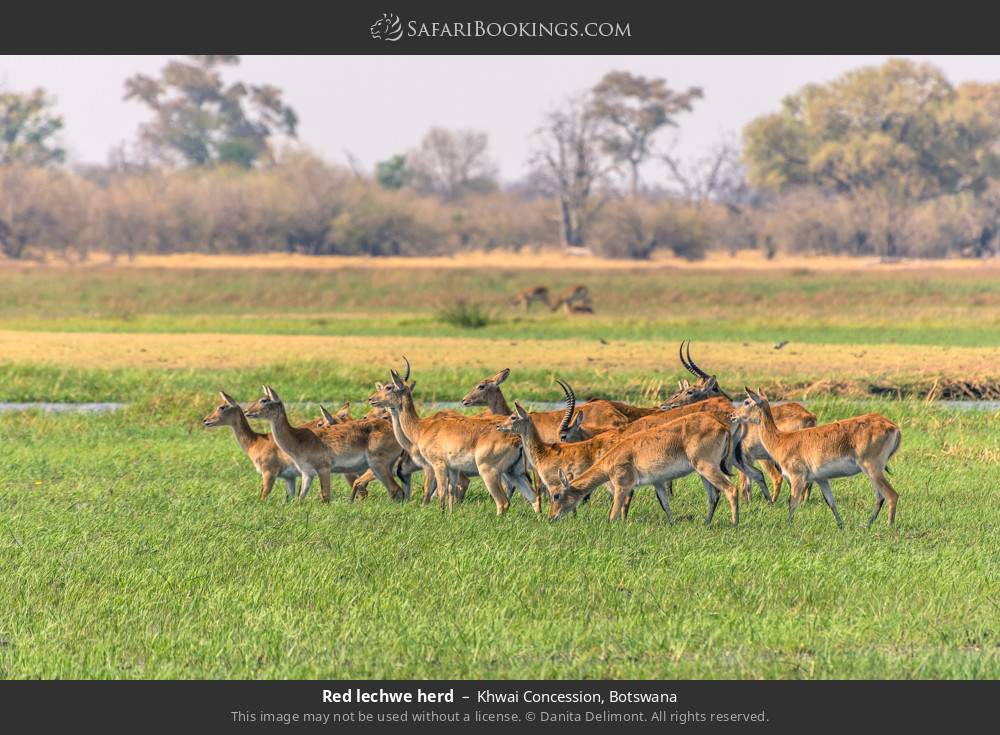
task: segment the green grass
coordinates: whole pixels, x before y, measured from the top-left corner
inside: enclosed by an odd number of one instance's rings
[[[71,331],[272,333],[285,334],[461,336],[549,339],[576,337],[634,340],[789,340],[800,343],[874,344],[887,343],[969,346],[1000,346],[1000,282],[993,272],[832,273],[774,272],[747,274],[669,271],[527,273],[373,268],[337,271],[109,270],[38,269],[0,271],[0,329]],[[555,291],[577,281],[587,283],[595,296],[596,317],[571,317],[534,310],[527,316],[507,304],[513,293],[541,280]],[[441,319],[442,303],[460,299],[474,300],[482,313],[491,312],[487,323],[474,330]]]
[[[640,490],[627,524],[608,524],[606,493],[558,525],[537,518],[520,497],[501,519],[478,479],[458,512],[448,517],[433,507],[391,504],[376,484],[366,501],[348,505],[346,487],[337,479],[332,503],[257,502],[258,478],[227,430],[206,431],[198,424],[221,387],[246,402],[272,382],[289,402],[354,400],[356,415],[397,349],[395,341],[375,358],[331,359],[276,353],[254,368],[228,368],[210,351],[187,368],[76,366],[73,354],[52,365],[44,352],[21,362],[0,361],[0,400],[125,402],[129,407],[111,416],[0,414],[5,469],[0,475],[0,677],[269,678],[442,677],[733,678],[999,678],[1000,667],[1000,413],[948,410],[913,400],[856,402],[813,395],[808,405],[826,421],[874,409],[900,423],[904,438],[891,475],[900,497],[896,529],[864,527],[873,493],[863,477],[837,481],[832,486],[847,526],[839,531],[817,494],[786,526],[787,486],[775,508],[756,498],[733,529],[723,509],[710,528],[703,527],[704,493],[693,477],[679,482],[672,506],[678,523],[667,525],[649,488]],[[770,386],[780,364],[783,384],[811,384],[826,353],[797,344],[1000,347],[1000,281],[990,272],[732,274],[677,271],[543,273],[369,269],[330,272],[0,269],[0,330],[259,334],[262,355],[268,334],[463,337],[470,357],[436,362],[437,343],[422,348],[418,393],[424,400],[455,400],[533,340],[593,340],[592,350],[567,341],[558,374],[584,393],[648,402],[682,375],[673,350],[682,338],[726,343],[719,379],[729,389],[748,381]],[[598,314],[579,318],[507,308],[511,294],[540,280],[554,290],[582,281],[593,289]],[[546,402],[559,397],[547,342],[521,361],[506,386],[510,398]],[[492,314],[489,323],[472,330],[440,320],[441,303],[465,297]],[[860,377],[897,384],[932,378],[936,363],[911,374],[898,356],[892,366],[859,363]],[[787,340],[793,347],[744,364],[745,343]],[[607,357],[625,348],[654,354],[644,369]],[[857,350],[865,358],[922,352],[893,347]],[[981,351],[973,364],[988,367],[992,355]],[[315,418],[301,406],[295,419]]]
[[[864,528],[872,493],[864,479],[835,481],[834,490],[848,527],[839,532],[825,506],[815,496],[788,528],[783,503],[768,508],[757,498],[734,529],[721,511],[710,529],[701,524],[705,495],[692,477],[678,484],[673,508],[679,522],[667,526],[650,490],[640,491],[628,524],[608,524],[606,495],[557,525],[536,518],[521,499],[500,519],[478,480],[460,510],[450,517],[418,503],[392,505],[376,487],[366,501],[349,505],[341,483],[331,505],[256,501],[257,479],[227,430],[194,429],[135,410],[104,417],[17,415],[0,418],[7,455],[0,498],[0,677],[235,677],[242,678],[461,677],[791,677],[1000,677],[1000,512],[997,505],[998,415],[987,412],[948,412],[907,401],[859,404],[824,402],[813,405],[824,420],[874,408],[899,421],[905,435],[892,478],[901,496],[896,529]]]

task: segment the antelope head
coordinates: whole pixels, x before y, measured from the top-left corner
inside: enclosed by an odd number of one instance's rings
[[[769,403],[767,398],[760,389],[756,392],[748,388],[744,388],[748,397],[730,414],[730,421],[733,423],[746,424],[761,424],[765,411],[770,411]]]
[[[326,428],[341,423],[350,419],[350,402],[345,402],[337,411],[335,414],[331,414],[324,406],[320,405],[321,420],[318,424],[318,428]]]
[[[264,395],[247,407],[246,414],[247,418],[271,420],[278,417],[284,410],[282,399],[278,395],[271,387],[266,385],[263,387]]]
[[[510,368],[504,368],[495,375],[480,382],[463,398],[461,402],[463,406],[467,407],[492,405],[501,390],[500,385],[506,380],[510,373]]]
[[[697,379],[693,384],[684,379],[678,383],[678,391],[664,401],[659,407],[663,410],[669,410],[710,398],[721,395],[730,398],[719,386],[716,376],[707,374],[692,359],[690,353],[690,340],[681,343],[679,354],[682,365]]]
[[[391,382],[386,384],[376,383],[376,391],[368,399],[369,404],[377,409],[384,409],[391,413],[402,408],[407,397],[412,396],[412,391],[415,385],[415,381],[407,383],[411,371],[409,362],[404,355],[403,359],[406,366],[405,376],[401,377],[394,369],[390,369]]]
[[[572,475],[568,479],[560,468],[559,473],[560,487],[555,492],[550,494],[549,513],[549,521],[557,521],[575,508],[583,498],[584,493],[572,487]]]
[[[515,433],[523,436],[527,434],[531,421],[529,413],[515,400],[515,411],[509,416],[507,420],[496,427],[498,432],[505,433]]]
[[[203,426],[207,428],[212,428],[225,425],[232,426],[236,424],[240,411],[238,404],[233,398],[224,392],[220,391],[219,394],[221,402],[211,413],[204,417],[203,422]]]

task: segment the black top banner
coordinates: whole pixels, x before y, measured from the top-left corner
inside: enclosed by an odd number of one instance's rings
[[[914,4],[714,3],[637,2],[567,3],[510,2],[487,4],[434,1],[422,2],[332,3],[295,1],[269,4],[203,3],[148,4],[114,8],[75,3],[52,11],[47,5],[17,4],[5,9],[0,48],[5,53],[170,53],[435,54],[493,54],[866,53],[996,53],[1000,45],[982,4],[964,9],[954,2],[931,13]]]

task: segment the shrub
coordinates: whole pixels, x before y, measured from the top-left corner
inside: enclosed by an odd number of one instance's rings
[[[493,315],[487,308],[477,303],[467,302],[461,299],[441,308],[436,315],[438,320],[457,327],[468,329],[475,329],[485,327],[493,321]]]

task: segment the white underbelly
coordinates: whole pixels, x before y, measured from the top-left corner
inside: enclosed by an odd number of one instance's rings
[[[654,471],[650,471],[640,472],[637,485],[646,485],[659,483],[680,478],[691,473],[693,469],[689,461],[685,458],[671,463],[667,465],[662,465]]]
[[[825,464],[811,472],[808,479],[813,480],[823,480],[850,476],[860,473],[860,468],[854,460],[849,458],[845,458],[831,462]]]

